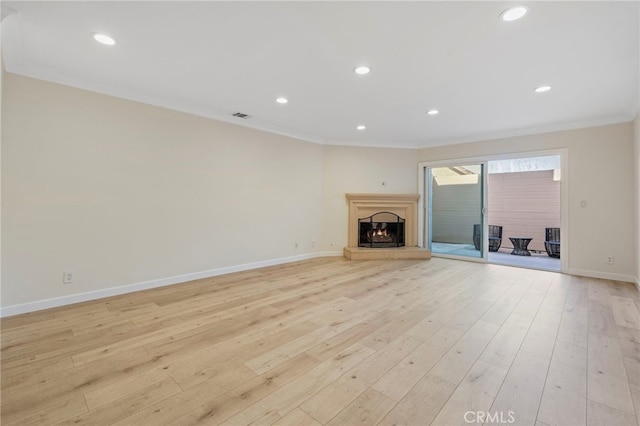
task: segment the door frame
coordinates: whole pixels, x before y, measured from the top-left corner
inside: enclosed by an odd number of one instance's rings
[[[426,248],[428,227],[426,226],[428,203],[428,194],[424,191],[428,189],[425,184],[427,175],[427,167],[439,167],[465,163],[469,164],[480,163],[487,163],[491,161],[514,159],[522,159],[531,157],[554,156],[560,156],[561,168],[561,210],[560,215],[561,231],[561,245],[560,250],[561,270],[562,274],[569,270],[569,263],[570,243],[568,226],[569,206],[569,154],[567,148],[545,150],[516,152],[468,157],[423,161],[418,163],[418,189],[420,196],[418,211],[418,247]],[[488,263],[488,238],[487,233],[488,221],[483,219],[483,258],[478,258],[433,254],[437,257],[449,257],[464,260]],[[485,196],[483,202],[485,209],[482,218],[486,219],[488,215],[487,210],[487,180],[485,177],[483,188]],[[488,167],[485,167],[485,174],[488,174]]]
[[[431,219],[429,214],[427,213],[430,206],[428,205],[430,184],[426,184],[426,180],[429,168],[447,167],[465,165],[482,165],[482,177],[481,199],[482,203],[481,210],[482,242],[481,247],[481,257],[462,256],[440,253],[432,253],[435,257],[440,257],[486,263],[488,262],[488,223],[486,219],[487,203],[487,182],[488,166],[487,161],[463,159],[461,160],[444,160],[423,162],[419,163],[419,192],[421,196],[419,209],[418,222],[418,243],[419,247],[428,248],[430,226],[428,226],[426,221]]]

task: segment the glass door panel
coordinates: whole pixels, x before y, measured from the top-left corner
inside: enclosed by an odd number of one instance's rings
[[[485,167],[483,163],[465,165],[455,165],[439,167],[427,167],[426,182],[428,206],[427,214],[428,218],[427,242],[432,253],[453,256],[484,258],[486,240],[484,236],[486,227],[483,213],[485,204],[484,195],[484,177]]]

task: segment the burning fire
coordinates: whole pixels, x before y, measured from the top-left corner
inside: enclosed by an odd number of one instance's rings
[[[375,228],[369,231],[368,233],[368,237],[371,238],[375,241],[379,241],[382,239],[387,239],[385,238],[390,236],[389,232],[387,228],[387,223],[377,223]]]

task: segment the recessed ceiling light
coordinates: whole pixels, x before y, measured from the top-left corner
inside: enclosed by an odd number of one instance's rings
[[[527,12],[527,8],[524,6],[518,6],[507,9],[500,14],[501,19],[508,22],[517,20],[523,17]]]
[[[99,33],[93,33],[93,38],[98,42],[104,45],[106,45],[111,46],[116,44],[116,43],[115,39],[105,34]]]
[[[276,102],[280,104],[284,104],[288,103],[288,99],[284,97],[278,97],[276,100]]]
[[[547,85],[543,85],[536,88],[533,90],[537,93],[543,93],[548,91],[551,90],[551,86]]]
[[[432,109],[427,112],[428,115],[435,115],[439,114],[439,110],[436,109]]]
[[[370,72],[370,68],[366,66],[359,66],[354,69],[355,74],[364,75],[369,73]]]
[[[358,130],[365,130],[366,128],[366,126],[364,125],[359,125],[355,128]]]

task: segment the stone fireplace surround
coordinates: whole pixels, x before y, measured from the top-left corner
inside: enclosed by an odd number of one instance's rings
[[[427,249],[417,247],[417,213],[419,194],[367,194],[347,193],[346,197],[349,203],[348,230],[348,245],[343,251],[345,257],[350,260],[383,259],[429,259],[431,254]],[[405,219],[405,246],[389,248],[366,248],[358,247],[358,235],[359,229],[358,220],[380,212],[391,212]]]

